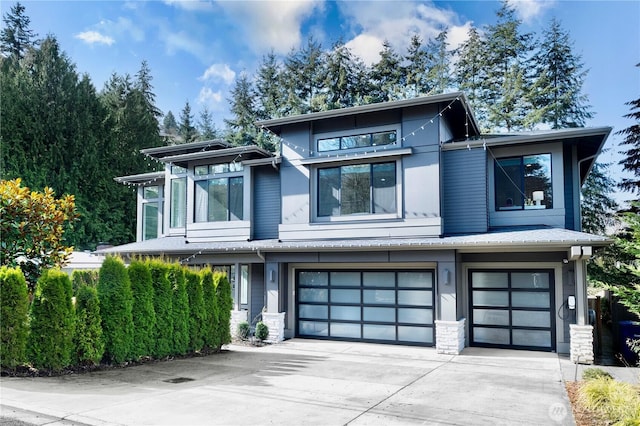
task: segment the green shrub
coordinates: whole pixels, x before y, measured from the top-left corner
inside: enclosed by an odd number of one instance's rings
[[[238,324],[237,331],[236,333],[238,338],[242,340],[247,340],[250,334],[250,326],[248,322],[247,321],[243,321]]]
[[[118,258],[111,256],[105,259],[100,270],[97,290],[101,309],[103,333],[105,344],[105,358],[110,362],[121,363],[131,358],[133,341],[133,326],[132,311],[133,299],[129,277],[124,263]]]
[[[256,325],[255,333],[255,337],[260,340],[265,340],[267,339],[269,335],[269,331],[268,326],[261,321],[259,321]]]
[[[594,412],[603,418],[605,424],[635,425],[640,424],[640,395],[636,389],[630,384],[616,381],[605,376],[601,376],[584,382],[581,385],[578,392],[578,397],[582,406]]]
[[[14,368],[26,361],[26,348],[28,333],[28,315],[29,305],[28,292],[26,280],[20,268],[10,268],[3,265],[0,269],[0,362],[3,368]]]
[[[71,281],[67,274],[57,269],[45,271],[38,280],[30,313],[30,331],[27,348],[29,361],[37,368],[58,370],[70,365],[72,360],[75,314],[72,302],[72,286]]]
[[[156,317],[155,344],[155,350],[153,355],[158,358],[162,358],[171,354],[173,350],[173,316],[172,312],[173,308],[173,294],[171,284],[167,276],[168,270],[168,265],[159,260],[149,260],[148,265],[151,273],[154,292],[153,300]]]
[[[75,352],[74,357],[74,362],[80,365],[95,365],[99,364],[104,354],[105,347],[103,337],[99,302],[96,288],[83,284],[77,289],[76,304],[76,325],[74,343]]]
[[[225,273],[217,272],[214,275],[214,282],[216,290],[217,322],[217,337],[216,344],[217,350],[223,345],[231,342],[230,322],[231,316],[231,311],[233,308],[233,300],[231,292],[231,286]]]
[[[180,265],[176,263],[169,265],[168,277],[172,287],[173,295],[173,307],[172,311],[173,317],[173,353],[179,355],[183,355],[188,352],[189,340],[189,310],[188,297],[186,291],[184,268]]]
[[[154,353],[156,326],[156,315],[154,307],[154,292],[151,273],[148,263],[137,260],[133,260],[127,269],[131,285],[133,300],[132,310],[133,332],[133,339],[132,354],[135,359],[145,356],[150,356]]]
[[[605,377],[611,379],[613,378],[609,373],[599,368],[587,368],[582,374],[583,381],[584,380],[592,380],[598,378]]]
[[[203,289],[200,275],[193,270],[187,269],[185,273],[188,302],[190,310],[189,323],[189,351],[199,351],[203,349],[204,345],[204,339],[205,319],[206,315],[203,294]]]
[[[201,283],[202,283],[205,314],[203,328],[203,337],[205,347],[215,350],[219,348],[218,341],[218,314],[216,292],[214,281],[214,273],[210,268],[206,268],[200,271]]]
[[[73,270],[71,277],[72,282],[73,294],[76,295],[78,294],[78,289],[84,285],[96,288],[97,285],[99,272],[96,270]]]

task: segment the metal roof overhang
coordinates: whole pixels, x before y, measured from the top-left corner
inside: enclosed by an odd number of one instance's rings
[[[232,147],[230,144],[221,140],[209,140],[205,141],[199,141],[190,143],[157,147],[143,149],[139,152],[154,158],[161,158],[170,155],[177,155],[206,150],[215,150],[224,149]]]
[[[165,176],[165,171],[159,172],[152,172],[140,174],[117,177],[113,178],[116,182],[124,184],[138,184],[156,181],[159,180],[163,180]]]
[[[179,165],[187,165],[190,161],[209,159],[214,159],[219,163],[236,161],[245,162],[245,160],[268,159],[277,159],[273,154],[257,146],[242,146],[240,147],[227,148],[213,151],[202,151],[176,155],[167,156],[158,158],[158,161]]]

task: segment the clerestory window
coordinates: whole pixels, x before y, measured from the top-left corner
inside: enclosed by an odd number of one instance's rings
[[[397,135],[396,130],[392,130],[386,131],[359,134],[355,135],[343,136],[317,139],[318,152],[328,151],[342,150],[390,145],[396,143]]]

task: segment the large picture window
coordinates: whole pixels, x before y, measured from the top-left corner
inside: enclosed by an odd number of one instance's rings
[[[243,177],[224,177],[205,180],[196,181],[195,188],[195,222],[235,221],[243,219]]]
[[[386,163],[361,164],[319,169],[318,174],[318,216],[322,217],[367,214],[387,214],[396,212],[396,163],[391,161]]]
[[[502,211],[511,210],[536,209],[548,209],[553,207],[552,186],[551,153],[497,159],[495,163],[495,194],[496,210]]]

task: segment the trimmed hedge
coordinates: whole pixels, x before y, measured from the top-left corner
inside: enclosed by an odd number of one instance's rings
[[[133,359],[137,359],[144,356],[151,356],[155,350],[156,316],[154,305],[154,292],[151,272],[148,263],[134,259],[130,264],[127,270],[130,279],[133,298],[132,313],[132,317],[134,328],[132,352]]]
[[[177,355],[183,355],[188,352],[189,340],[189,307],[188,298],[186,290],[185,275],[184,268],[179,264],[175,263],[169,266],[168,276],[172,287],[173,295],[173,338],[174,340],[173,353]]]
[[[201,270],[200,274],[203,291],[204,309],[203,337],[205,347],[215,351],[219,348],[218,341],[218,322],[219,318],[217,303],[216,288],[214,282],[214,273],[209,267]]]
[[[216,290],[217,322],[217,333],[218,337],[216,341],[217,349],[220,349],[222,345],[230,343],[232,339],[230,328],[231,311],[233,308],[233,299],[231,293],[231,286],[226,274],[221,272],[214,272],[214,282]]]
[[[81,286],[86,285],[90,287],[96,287],[98,282],[99,272],[98,270],[74,270],[71,275],[73,294],[77,295],[78,290]]]
[[[59,370],[71,364],[72,359],[75,318],[74,308],[72,302],[72,286],[71,281],[67,274],[57,269],[46,270],[37,281],[35,294],[30,313],[30,331],[27,348],[29,361],[37,368],[42,368],[54,370]]]
[[[152,354],[154,357],[161,358],[171,355],[173,350],[173,294],[171,284],[167,276],[168,270],[168,264],[159,260],[149,260],[148,265],[151,273],[154,292],[154,309],[156,314],[155,345],[155,349]]]
[[[101,307],[103,332],[105,344],[105,357],[107,361],[121,363],[131,359],[133,342],[133,324],[132,311],[133,299],[129,277],[124,263],[117,257],[110,256],[105,259],[100,269],[97,289]]]
[[[76,303],[76,326],[74,342],[75,351],[74,358],[74,362],[79,365],[96,365],[100,363],[105,351],[101,321],[99,302],[96,288],[83,283],[77,290]]]
[[[189,323],[189,351],[201,351],[204,346],[204,338],[205,320],[206,314],[203,293],[203,289],[200,275],[190,269],[186,269],[185,272],[187,296],[190,310]]]
[[[3,367],[12,369],[26,361],[26,348],[29,329],[28,324],[29,298],[26,280],[20,268],[10,268],[3,265],[0,269],[0,362]]]

